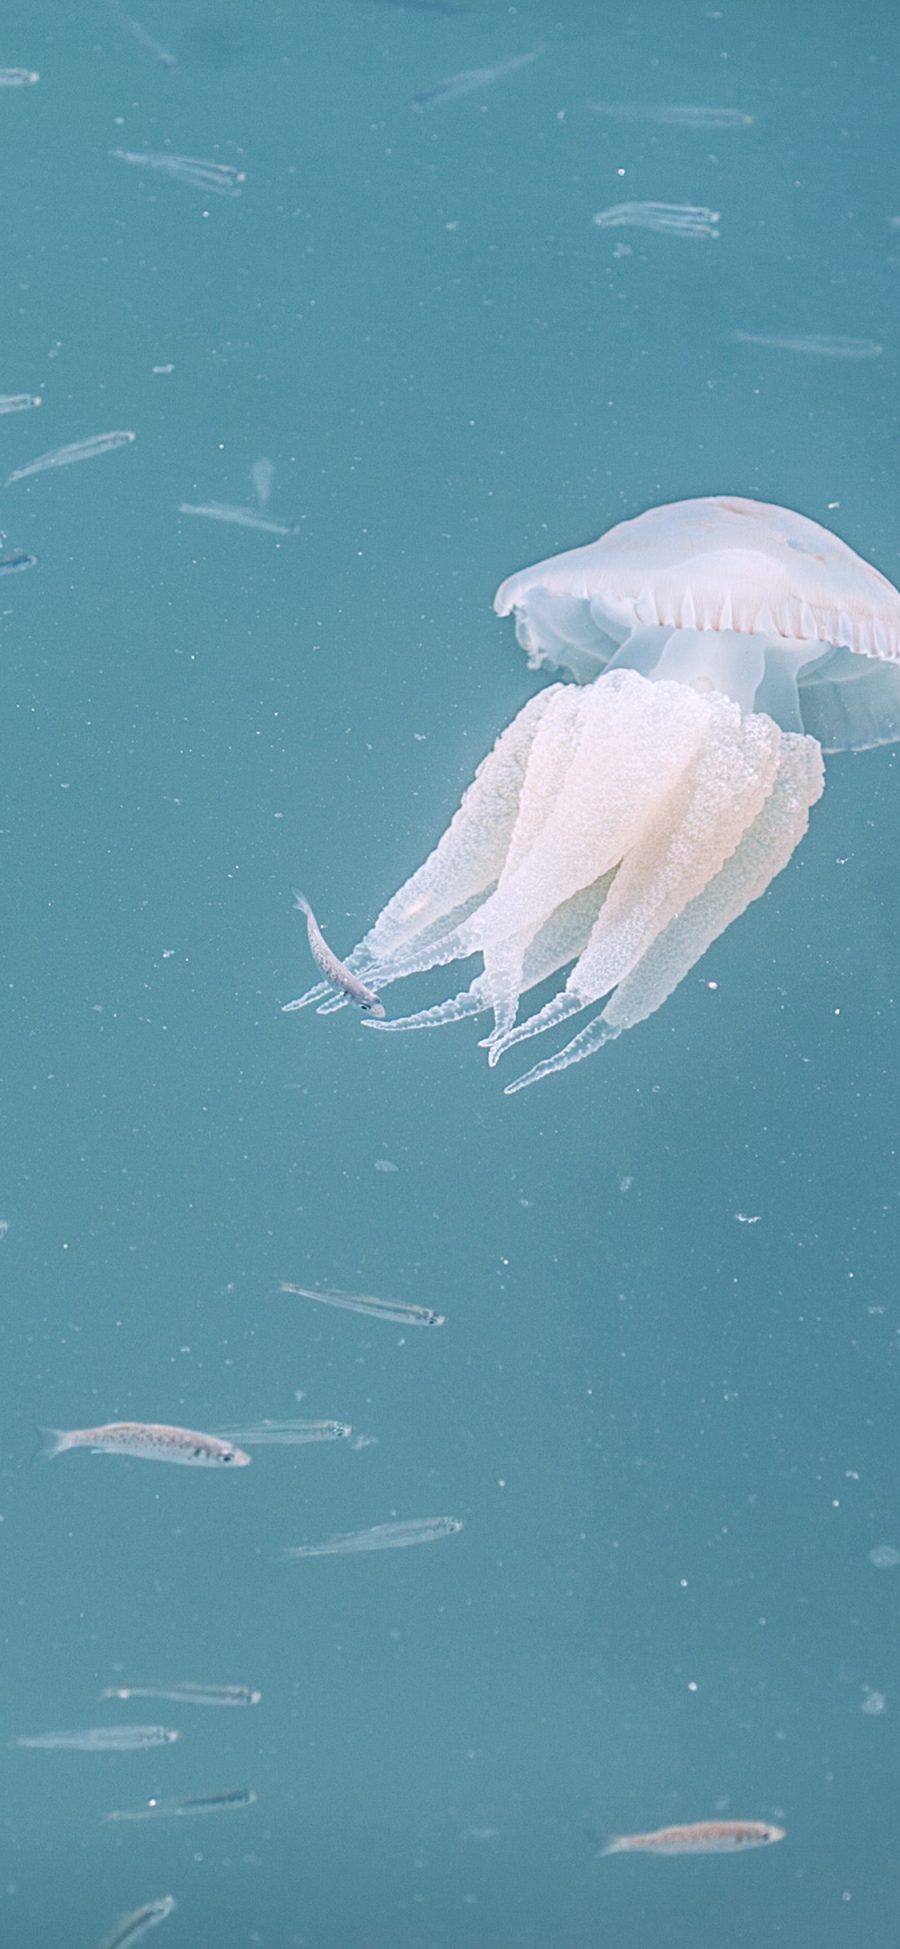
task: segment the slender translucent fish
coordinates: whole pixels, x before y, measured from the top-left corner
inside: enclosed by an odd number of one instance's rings
[[[451,100],[482,90],[518,70],[533,63],[544,51],[542,46],[517,56],[510,57],[490,66],[459,72],[443,80],[431,88],[416,95],[411,104],[414,110],[422,112]]]
[[[736,109],[699,106],[631,103],[595,103],[590,104],[593,112],[621,123],[647,123],[705,130],[752,126],[754,120],[753,116]]]
[[[232,197],[240,196],[242,186],[246,181],[246,172],[224,163],[160,152],[129,152],[117,148],[110,151],[111,156],[137,167],[141,167],[162,173],[189,186],[206,192]]]
[[[356,1002],[364,1012],[377,1017],[384,1017],[385,1011],[375,992],[365,986],[330,949],[319,928],[311,907],[305,896],[295,888],[293,892],[296,908],[306,916],[308,941],[313,957],[327,981],[341,992],[341,996]],[[282,1012],[291,1012],[296,1004],[285,1004]]]
[[[153,1797],[138,1807],[111,1811],[103,1818],[106,1823],[139,1821],[160,1818],[175,1818],[218,1813],[245,1807],[255,1803],[257,1796],[252,1789],[238,1789],[222,1793],[186,1799],[165,1799]]]
[[[25,1749],[88,1752],[135,1752],[175,1743],[182,1736],[178,1730],[154,1725],[111,1725],[70,1732],[52,1732],[38,1735],[18,1737],[11,1742],[16,1747]]]
[[[766,348],[816,356],[855,360],[872,358],[883,354],[883,344],[866,339],[837,335],[833,336],[817,334],[799,335],[771,335],[734,331],[733,338],[740,342]]]
[[[391,1323],[409,1326],[441,1326],[446,1323],[446,1316],[426,1307],[393,1300],[385,1300],[372,1295],[352,1294],[335,1290],[310,1288],[287,1282],[279,1282],[279,1291],[310,1299],[338,1309],[348,1310]]]
[[[771,1823],[755,1820],[719,1820],[671,1827],[649,1832],[614,1837],[601,1849],[604,1855],[636,1851],[665,1855],[733,1852],[742,1848],[763,1846],[785,1839],[785,1830]]]
[[[22,394],[0,396],[0,416],[11,414],[39,407],[43,403],[42,396]]]
[[[334,1555],[357,1554],[396,1549],[433,1542],[459,1533],[464,1527],[462,1520],[452,1516],[438,1516],[377,1525],[364,1531],[338,1534],[318,1544],[305,1544],[285,1549],[284,1558],[310,1558]]]
[[[133,443],[137,437],[133,431],[118,430],[91,437],[80,442],[72,443],[40,456],[30,463],[16,470],[7,477],[6,486],[47,470],[55,469],[103,455]]]
[[[149,1699],[211,1707],[240,1707],[257,1705],[263,1697],[260,1690],[237,1684],[210,1684],[192,1681],[181,1681],[168,1683],[146,1683],[105,1687],[99,1696],[100,1700],[116,1700],[125,1701],[135,1698]]]
[[[172,70],[178,65],[174,56],[158,42],[135,20],[127,13],[120,0],[110,0],[112,13],[118,22],[140,48],[167,70]]]
[[[251,471],[251,478],[258,503],[261,508],[267,507],[270,500],[275,470],[273,463],[268,459],[264,457],[255,462]]]
[[[293,536],[300,533],[299,525],[287,523],[267,517],[255,508],[213,502],[206,504],[179,503],[177,512],[186,515],[200,517],[267,533],[284,536]]]
[[[38,558],[23,551],[16,551],[8,556],[0,556],[0,575],[6,575],[28,569],[38,564]]]
[[[0,87],[23,87],[36,84],[40,79],[40,72],[16,67],[0,67]]]
[[[633,227],[653,230],[661,233],[694,238],[716,238],[721,234],[716,227],[720,219],[719,213],[705,207],[651,202],[628,202],[613,206],[594,215],[593,223],[600,228]]]
[[[116,1926],[100,1945],[100,1949],[132,1949],[149,1931],[167,1918],[177,1906],[174,1896],[168,1895],[144,1905],[121,1918]]]
[[[132,1458],[194,1466],[230,1465],[245,1466],[250,1463],[250,1456],[230,1443],[213,1435],[176,1426],[124,1422],[68,1431],[45,1427],[37,1429],[43,1441],[38,1458],[46,1460],[74,1448],[87,1448],[93,1453],[128,1456]]]
[[[294,1420],[264,1420],[258,1423],[223,1428],[216,1431],[221,1435],[240,1442],[248,1447],[271,1445],[302,1445],[348,1439],[353,1432],[351,1425],[332,1420]]]

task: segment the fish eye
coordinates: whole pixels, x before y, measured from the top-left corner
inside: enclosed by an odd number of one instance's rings
[[[231,1462],[234,1458],[234,1451],[227,1450],[222,1453],[220,1460],[225,1463]]]

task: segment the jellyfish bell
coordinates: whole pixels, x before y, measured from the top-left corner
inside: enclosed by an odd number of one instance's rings
[[[517,636],[533,667],[548,665],[577,680],[552,683],[529,701],[484,760],[436,849],[390,901],[346,965],[375,992],[401,977],[478,955],[483,965],[466,991],[414,1015],[365,1023],[381,1032],[436,1026],[490,1010],[494,1026],[484,1042],[492,1065],[507,1050],[605,999],[605,1006],[563,1047],[508,1086],[507,1094],[577,1062],[657,1010],[709,946],[788,863],[824,785],[823,751],[862,750],[900,738],[900,593],[831,532],[789,510],[728,496],[656,507],[583,546],[512,576],[499,588],[494,606],[502,617],[514,613]],[[519,999],[537,984],[568,968],[564,984],[538,1012],[518,1022]],[[301,1000],[323,1001],[320,987]]]
[[[633,667],[648,676],[709,684],[733,697],[743,710],[767,711],[784,731],[808,731],[827,752],[864,749],[900,738],[900,676],[888,664],[900,662],[900,594],[881,574],[829,530],[791,510],[737,497],[712,497],[659,506],[614,527],[590,545],[567,552],[506,579],[497,592],[494,607],[499,616],[515,615],[516,635],[532,666],[561,667],[583,684],[610,667]]]

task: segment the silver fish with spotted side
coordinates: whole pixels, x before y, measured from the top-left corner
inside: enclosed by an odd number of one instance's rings
[[[733,1852],[743,1848],[764,1846],[785,1839],[785,1830],[775,1824],[758,1820],[713,1820],[614,1837],[601,1849],[604,1855],[632,1852],[666,1855]]]
[[[94,1453],[128,1456],[133,1458],[191,1466],[247,1466],[252,1457],[229,1441],[209,1434],[177,1426],[121,1422],[70,1431],[41,1427],[38,1431],[42,1440],[39,1459],[48,1459],[74,1448],[85,1448]]]
[[[385,1011],[375,992],[365,986],[332,951],[322,935],[309,902],[299,889],[293,888],[296,907],[305,914],[309,944],[312,955],[325,978],[348,999],[357,1003],[364,1012],[376,1017],[384,1017]],[[294,1005],[287,1004],[286,1012]]]

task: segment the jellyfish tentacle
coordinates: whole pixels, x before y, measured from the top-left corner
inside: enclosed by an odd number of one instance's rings
[[[595,1018],[555,1056],[546,1058],[505,1087],[504,1094],[510,1096],[549,1076],[562,1070],[595,1053],[610,1036],[601,1014]]]
[[[445,944],[455,940],[461,928],[485,898],[485,889],[426,926],[409,942],[397,948],[390,956],[376,957],[361,943],[348,956],[345,964],[350,972],[365,980],[368,985],[374,983],[384,985],[443,963],[448,958],[459,958],[456,949],[449,957],[443,954]]]
[[[823,792],[824,774],[821,749],[813,738],[803,734],[782,735],[778,768],[771,792],[741,842],[712,881],[672,921],[605,1006],[606,1041],[646,1019],[660,1007],[716,939],[763,893],[787,864],[808,829],[809,812]]]
[[[501,1036],[488,1038],[480,1046],[487,1047],[489,1067],[494,1067],[507,1050],[519,1043],[558,1025],[590,1005],[590,1001],[599,997],[582,997],[569,990],[565,990],[550,999],[539,1011]]]
[[[559,906],[533,939],[528,939],[523,951],[515,991],[500,996],[490,951],[485,956],[485,974],[490,984],[491,1004],[495,1014],[495,1029],[479,1045],[497,1052],[488,1058],[493,1066],[515,1028],[515,1014],[520,996],[580,957],[587,945],[599,914],[619,869],[614,867]]]
[[[783,734],[767,716],[742,717],[737,705],[723,695],[711,698],[708,730],[692,766],[622,864],[590,940],[567,985],[585,1006],[617,987],[637,965],[657,937],[719,871],[759,813],[773,786]]]
[[[587,1057],[655,1012],[728,925],[762,894],[788,862],[807,829],[809,810],[823,792],[824,774],[821,751],[815,740],[803,734],[782,734],[774,785],[758,814],[718,873],[656,939],[598,1016],[553,1057],[547,1058],[510,1084],[504,1093],[511,1095]]]
[[[541,695],[551,697],[552,708],[543,713],[535,728],[520,779],[520,799],[497,874],[461,907],[460,903],[437,919],[433,918],[407,943],[367,963],[366,980],[383,984],[480,952],[487,962],[494,947],[500,959],[509,946],[511,963],[515,967],[515,944],[506,940],[502,915],[490,926],[491,904],[503,883],[529,858],[540,832],[552,815],[558,798],[560,773],[570,761],[573,742],[582,732],[584,694],[569,686],[556,686]],[[346,964],[357,973],[354,954]],[[522,937],[525,942],[532,936],[530,928]],[[522,930],[513,923],[514,936]]]
[[[350,998],[344,993],[332,991],[317,1008],[316,1013],[321,1016],[330,1015],[347,1006]]]
[[[716,872],[758,812],[772,784],[776,768],[780,733],[767,717],[742,718],[737,705],[723,695],[708,698],[708,723],[696,756],[656,808],[656,814],[619,867],[587,943],[567,981],[565,990],[537,1013],[495,1040],[488,1059],[493,1066],[507,1049],[554,1026],[610,993],[630,972],[670,920]]]
[[[361,966],[377,964],[391,970],[401,956],[415,956],[417,942],[442,920],[495,885],[501,871],[518,811],[528,756],[541,721],[565,686],[553,685],[535,695],[501,735],[474,775],[450,824],[431,854],[390,900],[346,964],[357,974]]]
[[[442,1003],[408,1016],[388,1019],[375,1019],[369,1016],[363,1018],[363,1026],[383,1032],[402,1032],[443,1026],[483,1012],[491,1005],[483,990],[483,977],[478,977],[469,989]]]
[[[625,668],[598,678],[588,689],[573,692],[579,700],[578,739],[573,758],[560,752],[553,803],[524,859],[511,870],[502,870],[497,887],[477,915],[481,947],[520,931],[524,913],[535,933],[561,903],[620,863],[697,753],[710,716],[709,700],[684,685],[668,682],[654,683]]]
[[[282,1005],[281,1012],[294,1012],[313,1005],[327,996],[330,991],[330,984],[321,980],[296,999]]]

